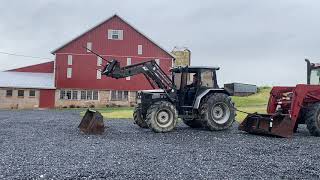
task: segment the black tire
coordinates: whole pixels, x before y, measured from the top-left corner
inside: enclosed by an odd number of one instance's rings
[[[148,110],[147,109],[146,124],[147,122],[149,128],[153,130],[155,132],[167,132],[171,131],[176,127],[178,116],[178,114],[176,109],[172,103],[165,101],[159,101],[150,106]]]
[[[213,93],[203,100],[200,106],[200,114],[202,118],[202,121],[205,127],[212,131],[224,130],[227,129],[232,126],[232,125],[235,120],[236,113],[235,112],[234,104],[231,99],[231,97],[225,94],[221,93]]]
[[[202,120],[197,119],[189,120],[182,119],[184,123],[185,124],[190,127],[193,128],[202,128],[203,126],[203,125],[201,121]]]
[[[320,103],[317,103],[310,106],[306,109],[305,120],[307,125],[307,129],[308,129],[311,135],[316,136],[320,136]]]
[[[146,122],[143,117],[142,113],[140,112],[142,111],[141,108],[141,104],[139,104],[135,107],[133,115],[134,124],[137,124],[139,127],[144,128],[148,128],[148,126]]]

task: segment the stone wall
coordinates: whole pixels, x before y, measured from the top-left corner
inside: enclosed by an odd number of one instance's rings
[[[40,92],[39,90],[35,90],[35,96],[33,97],[29,97],[29,93],[30,89],[13,89],[12,96],[6,96],[6,90],[9,88],[0,88],[0,109],[29,109],[38,108],[39,106],[39,96]],[[24,90],[24,97],[18,97],[18,90]]]
[[[116,106],[130,106],[135,105],[136,101],[136,93],[134,92],[129,92],[127,101],[115,101],[111,100],[111,91],[107,90],[100,90],[99,92],[99,96],[98,100],[79,100],[81,99],[75,100],[67,99],[69,100],[60,99],[60,90],[56,90],[55,95],[55,107],[60,108],[68,107],[72,106],[77,107],[97,107]]]

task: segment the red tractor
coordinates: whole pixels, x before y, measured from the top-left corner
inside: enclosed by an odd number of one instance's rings
[[[306,124],[311,135],[316,136],[320,136],[320,64],[316,63],[310,63],[310,61],[306,59],[307,65],[307,84],[299,84],[294,87],[286,87],[276,86],[271,89],[267,110],[267,114],[260,114],[256,113],[248,115],[240,125],[238,129],[254,134],[264,134],[282,137],[292,137],[294,132],[296,132],[299,124]]]

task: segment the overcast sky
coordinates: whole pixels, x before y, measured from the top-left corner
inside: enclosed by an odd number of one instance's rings
[[[179,1],[165,0],[152,1],[148,0],[141,1],[137,0],[107,0],[76,1],[38,0],[21,1],[15,0],[1,0],[0,13],[0,51],[19,54],[41,57],[40,59],[11,56],[0,54],[0,70],[4,70],[48,61],[55,58],[49,53],[56,48],[116,13],[170,52],[174,46],[186,46],[192,51],[192,65],[199,65],[220,66],[221,68],[218,73],[219,84],[235,82],[251,83],[261,85],[292,85],[306,82],[306,65],[303,59],[308,58],[312,61],[320,61],[320,0],[213,0],[189,1],[183,0]]]

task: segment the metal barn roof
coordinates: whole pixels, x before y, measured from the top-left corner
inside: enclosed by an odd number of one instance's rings
[[[45,89],[55,89],[54,84],[54,74],[52,73],[40,73],[20,72],[10,72],[6,71],[8,72],[0,72],[0,87],[21,88]]]

